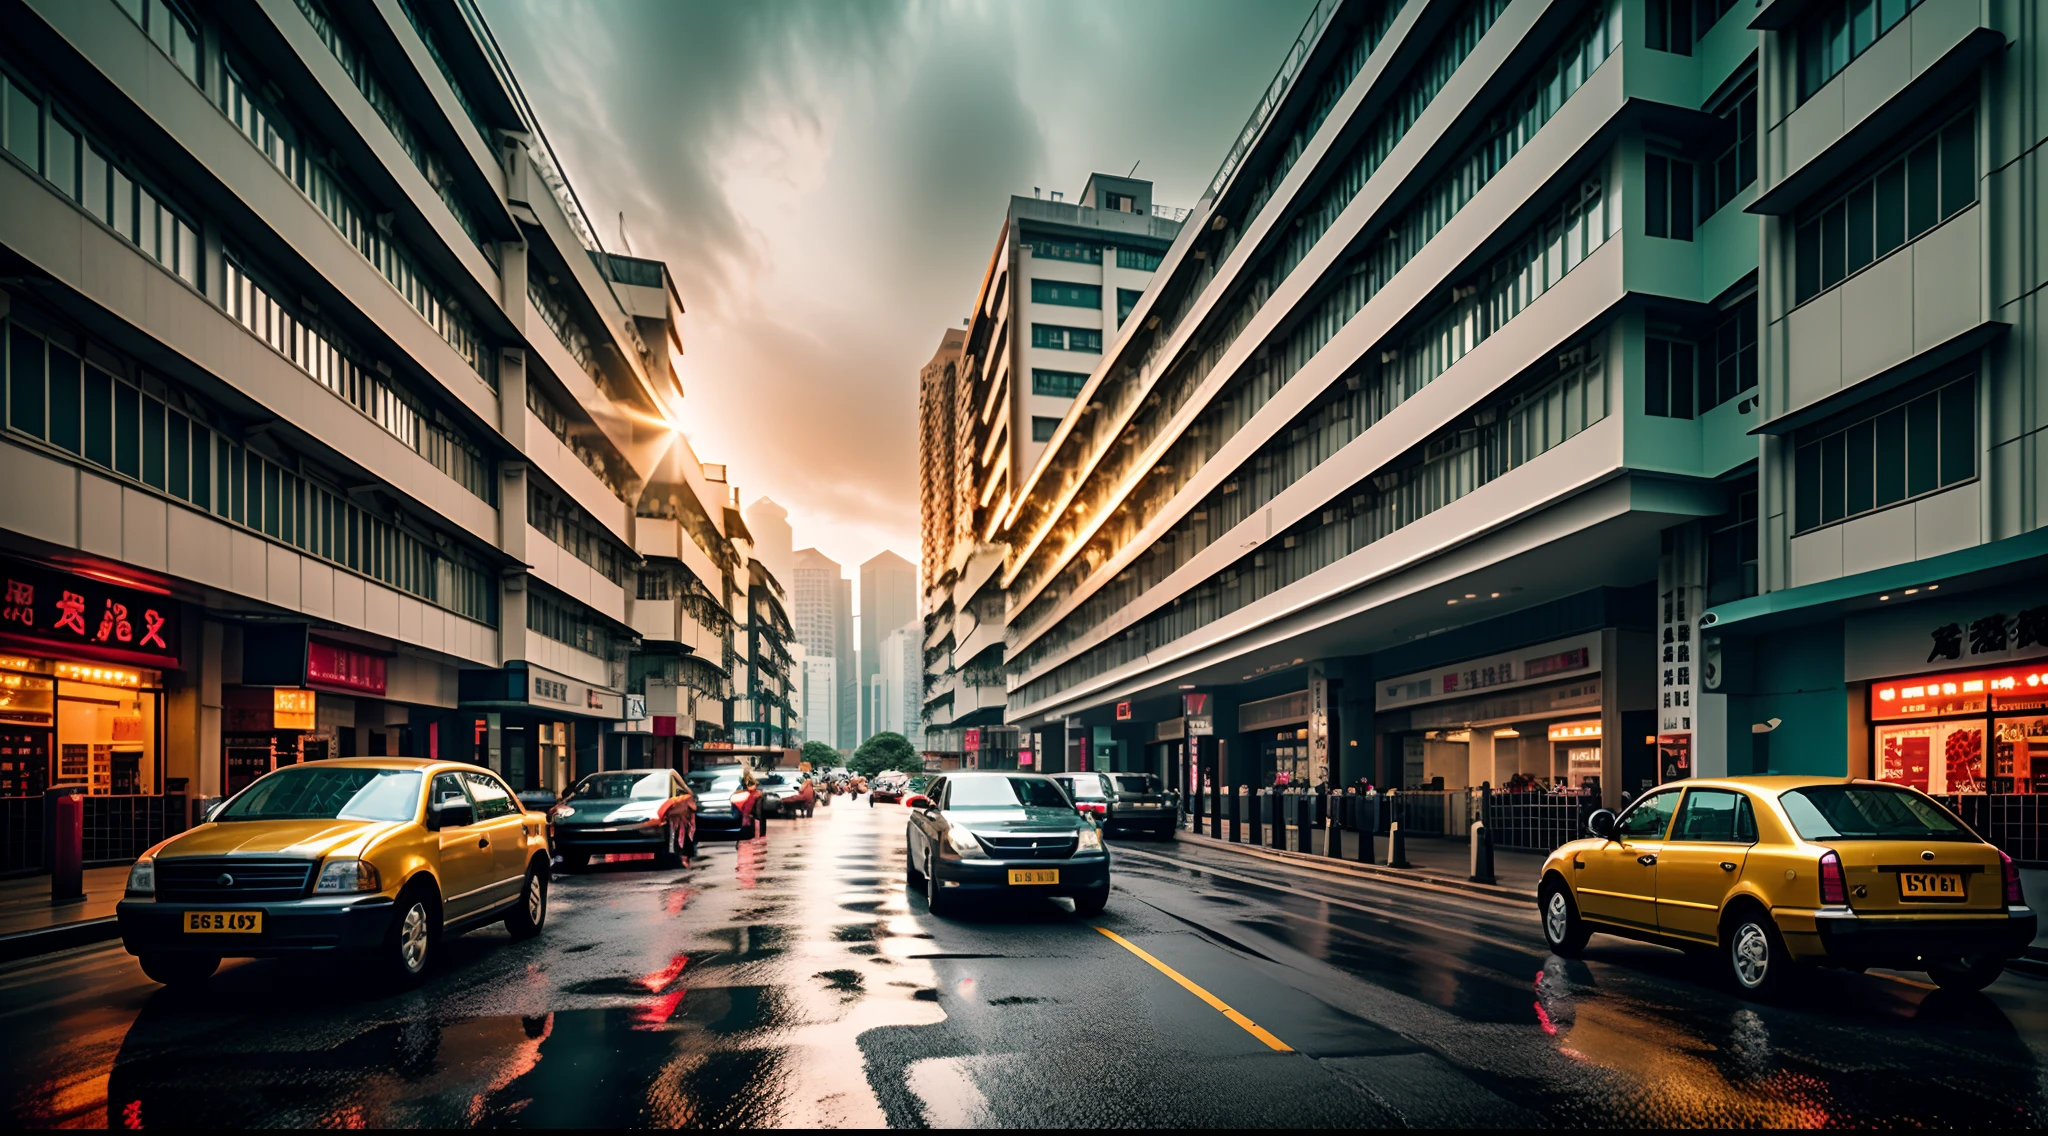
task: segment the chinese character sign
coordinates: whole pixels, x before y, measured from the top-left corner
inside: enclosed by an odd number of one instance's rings
[[[1703,596],[1699,534],[1688,528],[1666,532],[1666,547],[1659,566],[1659,617],[1656,657],[1659,730],[1668,740],[1660,744],[1667,753],[1681,751],[1687,754],[1689,767],[1689,740],[1693,725],[1693,696],[1697,689],[1693,630]],[[1667,759],[1666,765],[1680,764]]]
[[[71,573],[15,561],[0,561],[0,597],[0,635],[42,646],[89,649],[93,653],[110,653],[155,663],[177,664],[179,607],[176,599]]]

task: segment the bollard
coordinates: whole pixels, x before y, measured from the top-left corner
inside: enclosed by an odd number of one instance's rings
[[[1375,827],[1370,816],[1366,814],[1357,829],[1358,835],[1357,862],[1364,864],[1374,864]]]
[[[1272,804],[1272,835],[1271,846],[1276,850],[1287,850],[1290,838],[1289,831],[1291,820],[1289,813],[1292,797],[1277,785],[1271,792]]]
[[[1400,824],[1398,821],[1389,824],[1388,856],[1385,865],[1392,868],[1407,868],[1411,867],[1405,856],[1405,841]]]
[[[1212,783],[1210,806],[1210,835],[1212,839],[1222,840],[1223,826],[1222,806],[1224,786]]]
[[[1470,881],[1489,884],[1495,883],[1493,844],[1489,830],[1483,821],[1475,821],[1470,828]]]
[[[1339,807],[1330,807],[1324,819],[1325,843],[1325,856],[1342,859],[1342,828],[1339,816]],[[1330,805],[1335,806],[1342,804],[1342,798],[1330,798]]]
[[[1263,790],[1248,787],[1247,798],[1248,828],[1249,844],[1256,847],[1263,846],[1263,828],[1262,824]]]
[[[81,786],[65,786],[47,790],[50,842],[51,893],[49,902],[56,904],[82,901],[85,897],[83,886],[83,796]]]
[[[1233,786],[1230,793],[1229,840],[1234,844],[1242,842],[1241,820],[1243,809],[1244,786]]]
[[[1317,801],[1313,794],[1303,792],[1297,796],[1296,837],[1296,851],[1305,854],[1313,854],[1313,835],[1316,825]]]

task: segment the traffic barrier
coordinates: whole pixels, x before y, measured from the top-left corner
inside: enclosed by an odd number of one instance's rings
[[[1470,870],[1469,879],[1473,882],[1491,884],[1495,882],[1493,845],[1490,832],[1483,821],[1474,821],[1470,831]]]
[[[1407,868],[1411,867],[1405,856],[1405,839],[1401,829],[1400,822],[1396,821],[1389,824],[1388,843],[1388,857],[1385,865],[1392,868]]]

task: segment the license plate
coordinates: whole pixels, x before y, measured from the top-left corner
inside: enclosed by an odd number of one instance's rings
[[[1008,874],[1008,882],[1012,885],[1055,885],[1059,883],[1059,869],[1009,869]]]
[[[1133,809],[1140,810],[1156,810],[1162,806],[1155,803],[1134,803],[1126,807]]]
[[[184,931],[188,933],[245,933],[258,934],[262,933],[263,911],[236,911],[232,912],[186,912],[184,916]]]
[[[1902,900],[1917,900],[1962,899],[1966,896],[1964,877],[1957,873],[1903,872],[1899,876]]]

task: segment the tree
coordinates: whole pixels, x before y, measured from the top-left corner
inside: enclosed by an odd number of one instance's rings
[[[810,764],[814,772],[820,772],[837,767],[841,764],[839,752],[829,745],[821,741],[812,740],[805,743],[801,751],[800,760]]]
[[[893,732],[885,731],[873,735],[858,747],[848,764],[848,768],[864,777],[872,777],[886,770],[898,770],[911,773],[923,772],[923,759],[904,735]]]

